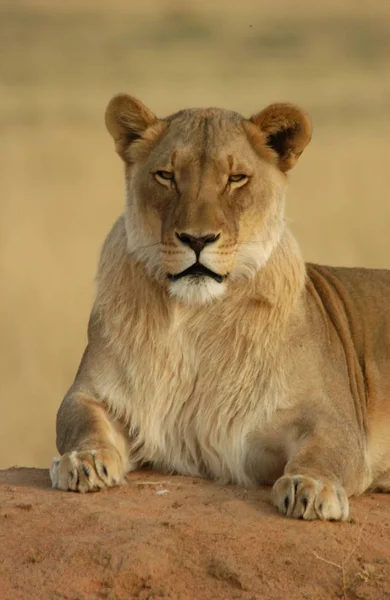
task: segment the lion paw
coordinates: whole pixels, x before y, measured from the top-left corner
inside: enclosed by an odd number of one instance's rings
[[[338,487],[331,482],[313,478],[303,475],[286,475],[281,477],[275,482],[272,492],[272,499],[274,504],[280,512],[289,517],[310,520],[316,519],[327,520],[347,520],[349,513],[349,506],[347,494],[342,487]]]
[[[53,458],[50,470],[50,475],[53,488],[82,492],[88,492],[97,491],[103,488],[118,485],[123,482],[123,469],[122,462],[119,455],[116,450],[106,449],[97,450],[73,451],[65,454],[61,457]]]

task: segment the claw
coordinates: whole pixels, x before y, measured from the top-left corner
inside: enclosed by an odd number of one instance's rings
[[[315,479],[311,477],[303,475],[285,475],[278,479],[273,488],[272,494],[274,503],[281,513],[290,517],[308,520],[318,519],[325,520],[345,520],[348,516],[348,499],[344,489],[329,480]]]
[[[63,490],[69,490],[83,492],[90,492],[115,485],[123,481],[123,468],[120,456],[115,449],[101,449],[95,450],[73,451],[65,454],[60,458],[53,459],[50,474],[53,487]]]

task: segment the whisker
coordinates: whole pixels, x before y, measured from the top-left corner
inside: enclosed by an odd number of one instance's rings
[[[237,247],[242,246],[259,245],[257,244],[262,243],[262,240],[258,239],[260,240],[250,240],[242,242],[238,242],[236,245]]]
[[[161,246],[161,243],[159,242],[156,243],[144,246],[140,246],[136,248],[138,249],[145,249],[152,248],[157,246]]]

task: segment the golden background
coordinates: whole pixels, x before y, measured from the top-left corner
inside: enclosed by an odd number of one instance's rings
[[[2,0],[0,6],[0,370],[0,465],[48,466],[55,449],[55,413],[75,374],[86,340],[86,327],[93,296],[93,281],[101,242],[123,205],[122,167],[103,124],[104,108],[112,95],[122,90],[136,95],[161,116],[187,106],[221,106],[249,115],[273,101],[294,101],[309,111],[314,121],[314,137],[292,174],[287,212],[307,260],[352,266],[390,267],[390,198],[388,187],[390,164],[390,1],[331,0],[316,2],[309,0],[235,0],[152,1],[96,0]]]

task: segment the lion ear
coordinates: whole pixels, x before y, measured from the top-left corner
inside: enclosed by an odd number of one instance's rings
[[[141,102],[137,99],[126,94],[119,94],[112,98],[106,109],[105,116],[106,127],[113,138],[115,142],[116,150],[124,161],[126,158],[126,149],[136,140],[141,138],[146,129],[158,121],[157,117]]]
[[[282,103],[277,103],[269,106],[259,113],[251,117],[250,121],[264,133],[266,140],[266,145],[276,152],[278,159],[278,165],[281,171],[285,172],[293,167],[306,146],[311,141],[312,129],[311,122],[307,114],[294,105]]]

